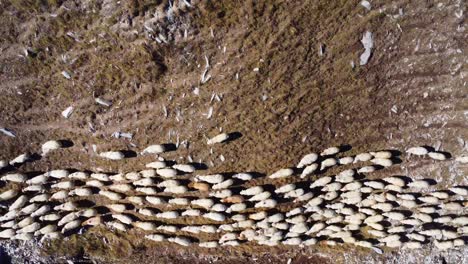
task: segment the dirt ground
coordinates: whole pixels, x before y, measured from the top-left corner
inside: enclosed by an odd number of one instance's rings
[[[113,0],[93,1],[14,0],[0,2],[0,125],[14,132],[15,138],[0,134],[0,159],[11,159],[22,153],[38,151],[42,143],[51,139],[67,139],[74,142],[74,146],[23,168],[27,170],[47,170],[59,168],[113,172],[127,172],[133,169],[142,169],[150,157],[136,157],[117,162],[104,161],[96,157],[93,145],[100,151],[120,149],[138,152],[149,144],[180,143],[179,149],[166,157],[183,161],[191,159],[208,164],[209,172],[251,171],[267,174],[295,164],[305,154],[335,145],[349,144],[353,147],[349,153],[391,148],[403,150],[409,146],[428,145],[455,155],[466,154],[468,135],[467,38],[465,20],[466,7],[463,1],[371,1],[371,10],[364,8],[359,1],[224,1],[190,1],[191,8],[182,1]],[[288,263],[289,258],[294,263],[415,263],[423,260],[404,257],[410,252],[384,254],[353,248],[264,248],[250,245],[237,249],[200,250],[142,241],[135,232],[113,234],[94,230],[82,238],[74,237],[58,245],[46,245],[41,254],[52,255],[46,262],[63,262],[72,257],[91,263]],[[467,184],[468,168],[447,163],[442,166],[426,163],[402,168],[406,174],[432,176],[446,184]],[[207,147],[206,140],[221,131],[242,133],[240,138],[226,145]],[[373,32],[374,46],[369,62],[359,66],[359,57],[364,50],[360,40],[366,31]],[[419,253],[435,263],[453,263],[466,260],[461,253],[433,255],[427,250]],[[132,133],[133,139],[111,137],[117,131]],[[97,97],[111,101],[113,106],[105,107],[95,103]],[[70,105],[75,108],[68,120],[60,114]],[[211,78],[204,83],[201,79],[206,68]],[[61,72],[66,71],[72,78],[66,79]]]

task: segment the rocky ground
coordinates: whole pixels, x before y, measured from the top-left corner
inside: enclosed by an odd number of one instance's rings
[[[351,144],[351,154],[385,148],[405,149],[409,146],[429,145],[457,156],[466,153],[468,105],[467,94],[465,3],[461,1],[371,1],[369,10],[358,1],[240,1],[131,1],[54,1],[16,0],[0,2],[0,126],[14,132],[15,138],[0,134],[0,159],[10,159],[24,152],[37,150],[42,143],[50,139],[68,139],[76,143],[73,147],[27,166],[24,170],[48,170],[67,167],[82,170],[123,172],[141,168],[149,159],[139,157],[116,163],[97,159],[93,145],[99,151],[125,149],[137,151],[152,143],[180,143],[179,150],[170,157],[182,162],[190,158],[208,164],[210,172],[257,171],[267,174],[296,163],[302,155],[334,145]],[[74,236],[58,245],[36,245],[4,242],[4,254],[14,263],[50,263],[72,261],[107,263],[259,262],[326,263],[330,262],[451,263],[467,263],[466,250],[439,252],[428,248],[416,251],[391,251],[383,255],[353,248],[257,248],[229,249],[207,252],[168,245],[148,244],[132,234],[111,234],[95,229],[84,238]],[[450,162],[436,163],[426,162],[400,168],[405,175],[431,177],[445,185],[467,184],[467,167]],[[209,149],[205,140],[221,131],[237,131],[243,135],[233,143]],[[372,33],[373,45],[368,63],[360,66],[360,57],[364,50],[361,40],[367,31]],[[132,139],[112,137],[113,132],[132,133]],[[113,102],[109,108],[96,103],[95,97]],[[62,117],[62,111],[71,106],[74,110],[69,118]]]

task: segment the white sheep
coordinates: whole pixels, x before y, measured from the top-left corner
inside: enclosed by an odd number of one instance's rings
[[[323,170],[327,168],[332,167],[336,165],[337,165],[337,159],[333,158],[328,158],[324,160],[321,163],[320,171],[321,170]]]
[[[438,204],[440,202],[438,198],[436,197],[428,196],[424,196],[422,197],[418,197],[417,199],[422,202],[429,204]]]
[[[175,226],[171,225],[161,225],[156,228],[158,230],[159,230],[171,233],[175,233],[179,231],[179,228]]]
[[[368,166],[366,166],[359,168],[357,172],[360,173],[370,173],[375,171],[376,169],[376,167],[372,165]]]
[[[310,186],[310,188],[312,188],[324,186],[331,182],[333,179],[331,177],[327,176],[320,178],[314,181]]]
[[[183,216],[192,216],[197,217],[201,215],[201,211],[197,209],[189,209],[184,211],[180,214]]]
[[[457,186],[455,187],[449,188],[449,190],[458,195],[467,196],[468,196],[468,188],[467,188],[463,186]]]
[[[409,187],[416,189],[425,189],[430,187],[430,185],[428,181],[424,180],[416,180],[414,181],[409,183],[408,186]]]
[[[349,169],[341,172],[337,175],[336,174],[335,180],[338,182],[345,183],[349,183],[355,180],[354,179],[355,172],[353,169]]]
[[[3,201],[9,200],[16,197],[17,196],[19,192],[18,191],[14,189],[10,189],[10,190],[5,191],[0,194],[0,200]]]
[[[33,233],[38,230],[39,230],[41,226],[40,223],[34,222],[36,223],[32,223],[18,230],[17,229],[17,234],[20,233]]]
[[[232,204],[226,211],[227,213],[236,212],[242,211],[247,209],[247,205],[244,203],[235,203],[237,204]]]
[[[139,187],[141,188],[136,188],[135,191],[143,193],[147,195],[154,195],[158,194],[158,190],[156,188],[150,187]]]
[[[459,211],[463,210],[463,206],[460,203],[456,202],[449,202],[447,203],[443,203],[439,205],[440,207],[441,208],[447,211]]]
[[[257,194],[253,196],[248,200],[250,201],[262,201],[267,199],[271,197],[271,193],[267,191],[264,191],[264,192]]]
[[[162,177],[167,178],[171,178],[177,176],[177,170],[170,168],[161,168],[163,169],[158,169],[157,168],[156,173]]]
[[[464,163],[468,163],[468,155],[463,155],[461,156],[455,158],[455,159],[457,162]],[[0,167],[1,169],[1,165]]]
[[[319,154],[322,156],[329,156],[338,154],[340,152],[340,148],[338,147],[330,147],[324,150]]]
[[[28,179],[26,175],[21,173],[9,173],[11,174],[6,174],[6,175],[0,178],[1,180],[6,181],[20,183],[24,183]]]
[[[228,197],[232,197],[232,191],[228,189],[223,189],[225,190],[222,190],[211,192],[209,194],[210,197],[215,197],[221,199],[227,199]]]
[[[360,162],[364,162],[368,161],[372,159],[372,155],[369,153],[359,153],[361,154],[357,154],[354,159],[354,163]]]
[[[226,218],[223,214],[214,212],[211,212],[201,215],[205,218],[215,221],[222,222],[226,220]]]
[[[145,165],[148,168],[157,169],[159,169],[163,168],[168,167],[168,164],[164,161],[156,161],[149,163]]]
[[[111,222],[107,222],[106,224],[109,228],[119,230],[123,232],[126,232],[127,230],[127,228],[125,224],[119,222],[113,221],[109,221]]]
[[[156,230],[157,227],[155,223],[149,222],[138,221],[133,223],[133,225],[136,227],[146,231],[152,231]]]
[[[435,246],[440,250],[445,250],[450,249],[454,247],[453,241],[450,240],[444,241],[435,240],[434,243]]]
[[[257,208],[272,208],[276,207],[277,203],[277,201],[273,199],[268,199],[261,201],[255,204],[254,207]]]
[[[189,189],[185,186],[170,186],[172,187],[167,187],[162,191],[169,193],[178,194],[182,194],[187,192],[188,190]]]
[[[31,213],[32,218],[33,217],[36,217],[41,216],[47,213],[51,210],[51,207],[48,205],[42,205],[42,206],[38,208],[35,212]]]
[[[44,185],[31,185],[29,186],[28,186],[22,189],[23,192],[44,192],[46,189]]]
[[[10,239],[15,240],[20,240],[27,241],[32,239],[33,238],[33,234],[29,233],[20,233],[22,234],[17,234],[13,237]]]
[[[212,184],[216,184],[220,183],[224,181],[224,176],[220,174],[215,174],[213,175],[199,175],[195,176],[195,180],[196,182],[200,181],[205,182]]]
[[[9,162],[9,164],[13,166],[18,164],[22,164],[30,160],[31,158],[29,154],[27,153],[23,154],[22,154],[18,156]]]
[[[156,183],[156,181],[154,179],[150,178],[144,178],[137,181],[135,181],[134,180],[133,185],[138,186],[148,186],[155,185]]]
[[[70,174],[71,173],[67,170],[52,170],[47,173],[48,176],[59,179],[65,178],[69,176]]]
[[[76,203],[72,201],[71,201],[69,202],[68,202],[58,205],[54,207],[54,210],[59,211],[73,211],[77,209],[78,207]]]
[[[428,194],[435,197],[439,199],[447,199],[451,196],[446,192],[444,191],[438,191],[429,193]]]
[[[48,234],[53,232],[57,231],[57,226],[53,224],[49,224],[36,231],[34,235],[36,235],[35,236]]]
[[[349,157],[350,156],[346,157],[343,157],[338,159],[338,163],[341,165],[346,165],[350,164],[354,162],[354,157]]]
[[[163,235],[159,234],[148,234],[150,235],[146,235],[145,238],[146,238],[153,241],[157,242],[161,242],[165,240],[165,237]]]
[[[8,162],[4,160],[0,160],[0,170],[7,167],[8,166]]]
[[[82,180],[86,180],[89,176],[89,174],[88,173],[77,171],[79,172],[75,172],[68,175],[68,178],[73,179]]]
[[[133,222],[133,220],[131,216],[123,214],[112,214],[111,217],[121,222],[122,223],[129,225]]]
[[[60,219],[61,219],[61,215],[57,213],[53,213],[45,215],[44,215],[38,218],[42,221],[56,221]]]
[[[232,178],[241,179],[239,180],[247,181],[253,179],[253,176],[251,174],[247,173],[238,173],[234,175],[233,174]]]
[[[329,192],[342,190],[340,189],[343,188],[343,184],[339,182],[332,182],[334,183],[330,183],[326,185],[322,188],[321,189],[322,191]]]
[[[311,164],[305,167],[300,176],[300,178],[304,178],[311,174],[317,170],[319,165],[316,163],[312,163],[314,164]]]
[[[9,211],[14,210],[22,208],[29,200],[28,196],[24,195],[22,195],[16,199],[9,207]]]
[[[107,187],[109,188],[109,189],[114,191],[126,193],[134,190],[134,187],[132,185],[128,184],[113,184]],[[138,182],[137,180],[136,182]]]
[[[138,205],[144,205],[144,201],[145,199],[141,196],[127,196],[126,199],[132,203]]]
[[[212,188],[213,189],[215,190],[220,189],[225,189],[229,187],[234,184],[234,181],[232,179],[228,179],[224,181],[213,185]]]
[[[25,183],[29,185],[34,185],[45,184],[47,181],[49,177],[49,176],[45,174],[41,174],[41,175],[36,176],[26,181]]]
[[[262,186],[255,186],[244,190],[240,191],[240,194],[243,195],[251,196],[256,195],[263,192],[264,190]]]
[[[214,204],[214,201],[212,199],[206,198],[200,198],[202,199],[198,199],[191,201],[191,205],[195,205],[207,209],[211,208]]]
[[[452,223],[453,225],[464,226],[468,225],[468,217],[466,216],[457,216],[459,217],[455,217],[452,221]]]
[[[442,153],[438,152],[430,152],[429,151],[428,156],[431,158],[435,160],[439,160],[442,161],[447,159],[446,155]]]
[[[271,179],[281,178],[285,178],[290,176],[294,174],[294,170],[290,168],[283,168],[285,169],[281,169],[272,174],[267,177]]]
[[[150,145],[141,152],[142,155],[149,154],[158,154],[162,153],[166,151],[166,149],[164,145]]]
[[[188,205],[190,203],[189,199],[185,198],[173,198],[168,201],[169,204],[180,205]]]
[[[389,167],[393,165],[393,161],[391,159],[381,158],[375,158],[371,160],[371,162],[377,165],[379,165],[385,167]]]
[[[73,181],[66,181],[62,182],[59,182],[55,184],[51,185],[51,188],[64,189],[71,189],[75,187],[75,185]]]
[[[122,200],[124,197],[124,196],[118,193],[109,191],[101,190],[100,192],[99,190],[99,195],[101,195],[111,200],[116,201]]]
[[[193,165],[185,164],[175,164],[177,165],[173,165],[172,168],[173,168],[180,171],[187,173],[193,173],[195,171],[195,167]]]
[[[275,189],[275,193],[286,193],[295,189],[296,187],[296,185],[292,183],[293,184],[288,184],[278,187],[280,188]]]
[[[222,143],[228,140],[229,139],[229,135],[226,133],[221,133],[208,140],[207,143],[208,145],[212,145],[218,143]]]
[[[318,154],[314,153],[310,153],[310,154],[305,155],[300,161],[296,167],[298,168],[302,168],[307,166],[317,161],[318,157],[319,157]]]
[[[72,230],[81,226],[82,222],[82,221],[78,219],[73,221],[72,221],[64,225],[64,226],[61,231],[63,233],[68,232],[66,231]]]
[[[393,185],[401,187],[404,187],[406,184],[404,180],[398,177],[392,176],[388,177],[382,178],[384,179],[382,180]]]
[[[103,152],[99,153],[99,157],[100,157],[111,160],[120,160],[125,158],[125,154],[119,151],[106,151],[108,152]]]
[[[410,148],[405,151],[409,154],[416,155],[420,156],[425,155],[429,153],[428,149],[424,147],[412,147]]]

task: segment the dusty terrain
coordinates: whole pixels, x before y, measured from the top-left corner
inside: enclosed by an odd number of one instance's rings
[[[70,139],[76,145],[23,168],[27,170],[47,170],[65,167],[84,170],[116,172],[142,168],[149,157],[138,157],[115,163],[96,158],[92,146],[96,145],[98,151],[120,149],[137,151],[152,143],[180,143],[179,150],[167,156],[182,161],[189,158],[208,164],[210,172],[254,171],[266,174],[297,163],[302,155],[334,145],[351,144],[351,154],[385,148],[405,149],[409,146],[427,144],[456,155],[466,154],[468,105],[467,90],[465,5],[463,1],[441,1],[437,3],[422,1],[372,1],[370,11],[355,1],[191,1],[192,8],[176,0],[171,10],[168,1],[50,1],[16,0],[0,2],[0,126],[15,132],[15,138],[0,134],[0,159],[10,159],[27,151],[36,151],[42,142],[52,139]],[[393,263],[467,263],[466,252],[433,253],[430,248],[416,252],[390,252],[383,255],[354,248],[272,248],[252,247],[206,251],[149,243],[140,239],[137,233],[112,234],[96,229],[82,237],[73,237],[57,244],[45,245],[36,255],[53,255],[46,262],[65,262],[68,258],[101,263],[240,263],[253,262],[332,263],[382,262]],[[467,167],[428,162],[400,169],[407,175],[424,175],[449,184],[467,184]],[[220,131],[238,131],[243,136],[225,146],[206,147],[206,138],[216,135]],[[364,50],[360,41],[365,31],[373,32],[374,46],[369,62],[360,67],[358,58]],[[132,140],[110,136],[117,131],[133,133]],[[95,103],[96,96],[113,102],[110,108]],[[68,120],[60,114],[70,105],[75,108]],[[210,78],[205,84],[201,79],[207,65]],[[71,79],[64,78],[62,71],[69,72]]]

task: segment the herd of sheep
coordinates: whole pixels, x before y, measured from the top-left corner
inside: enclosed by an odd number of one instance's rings
[[[0,199],[0,238],[13,240],[52,239],[84,232],[91,227],[101,225],[117,232],[136,228],[145,233],[145,238],[158,242],[167,241],[184,246],[195,245],[202,247],[235,246],[245,243],[255,243],[268,246],[285,245],[303,246],[317,244],[334,246],[344,243],[381,251],[382,247],[415,249],[431,244],[441,250],[465,246],[468,236],[468,218],[466,214],[468,190],[467,186],[454,186],[446,190],[436,189],[436,181],[429,179],[413,179],[404,176],[372,177],[373,172],[387,168],[401,162],[398,151],[383,150],[344,157],[341,147],[331,147],[319,153],[311,153],[304,156],[295,167],[281,169],[267,176],[259,176],[255,173],[242,172],[235,174],[197,174],[198,167],[192,164],[179,164],[161,157],[166,150],[164,145],[151,145],[142,151],[141,155],[153,155],[156,159],[140,171],[114,174],[56,169],[37,175],[19,171],[22,164],[31,161],[30,154],[23,154],[10,161],[0,161],[1,188]],[[451,159],[447,154],[427,147],[413,147],[406,150],[406,155],[433,159],[437,161]],[[52,151],[59,151],[64,145],[59,141],[49,141],[42,145],[42,158]],[[116,160],[126,158],[121,151],[110,151],[98,154],[101,158]],[[208,140],[208,144],[221,144],[229,139],[229,134],[222,134]],[[468,163],[468,156],[461,156],[454,159],[460,163]]]

